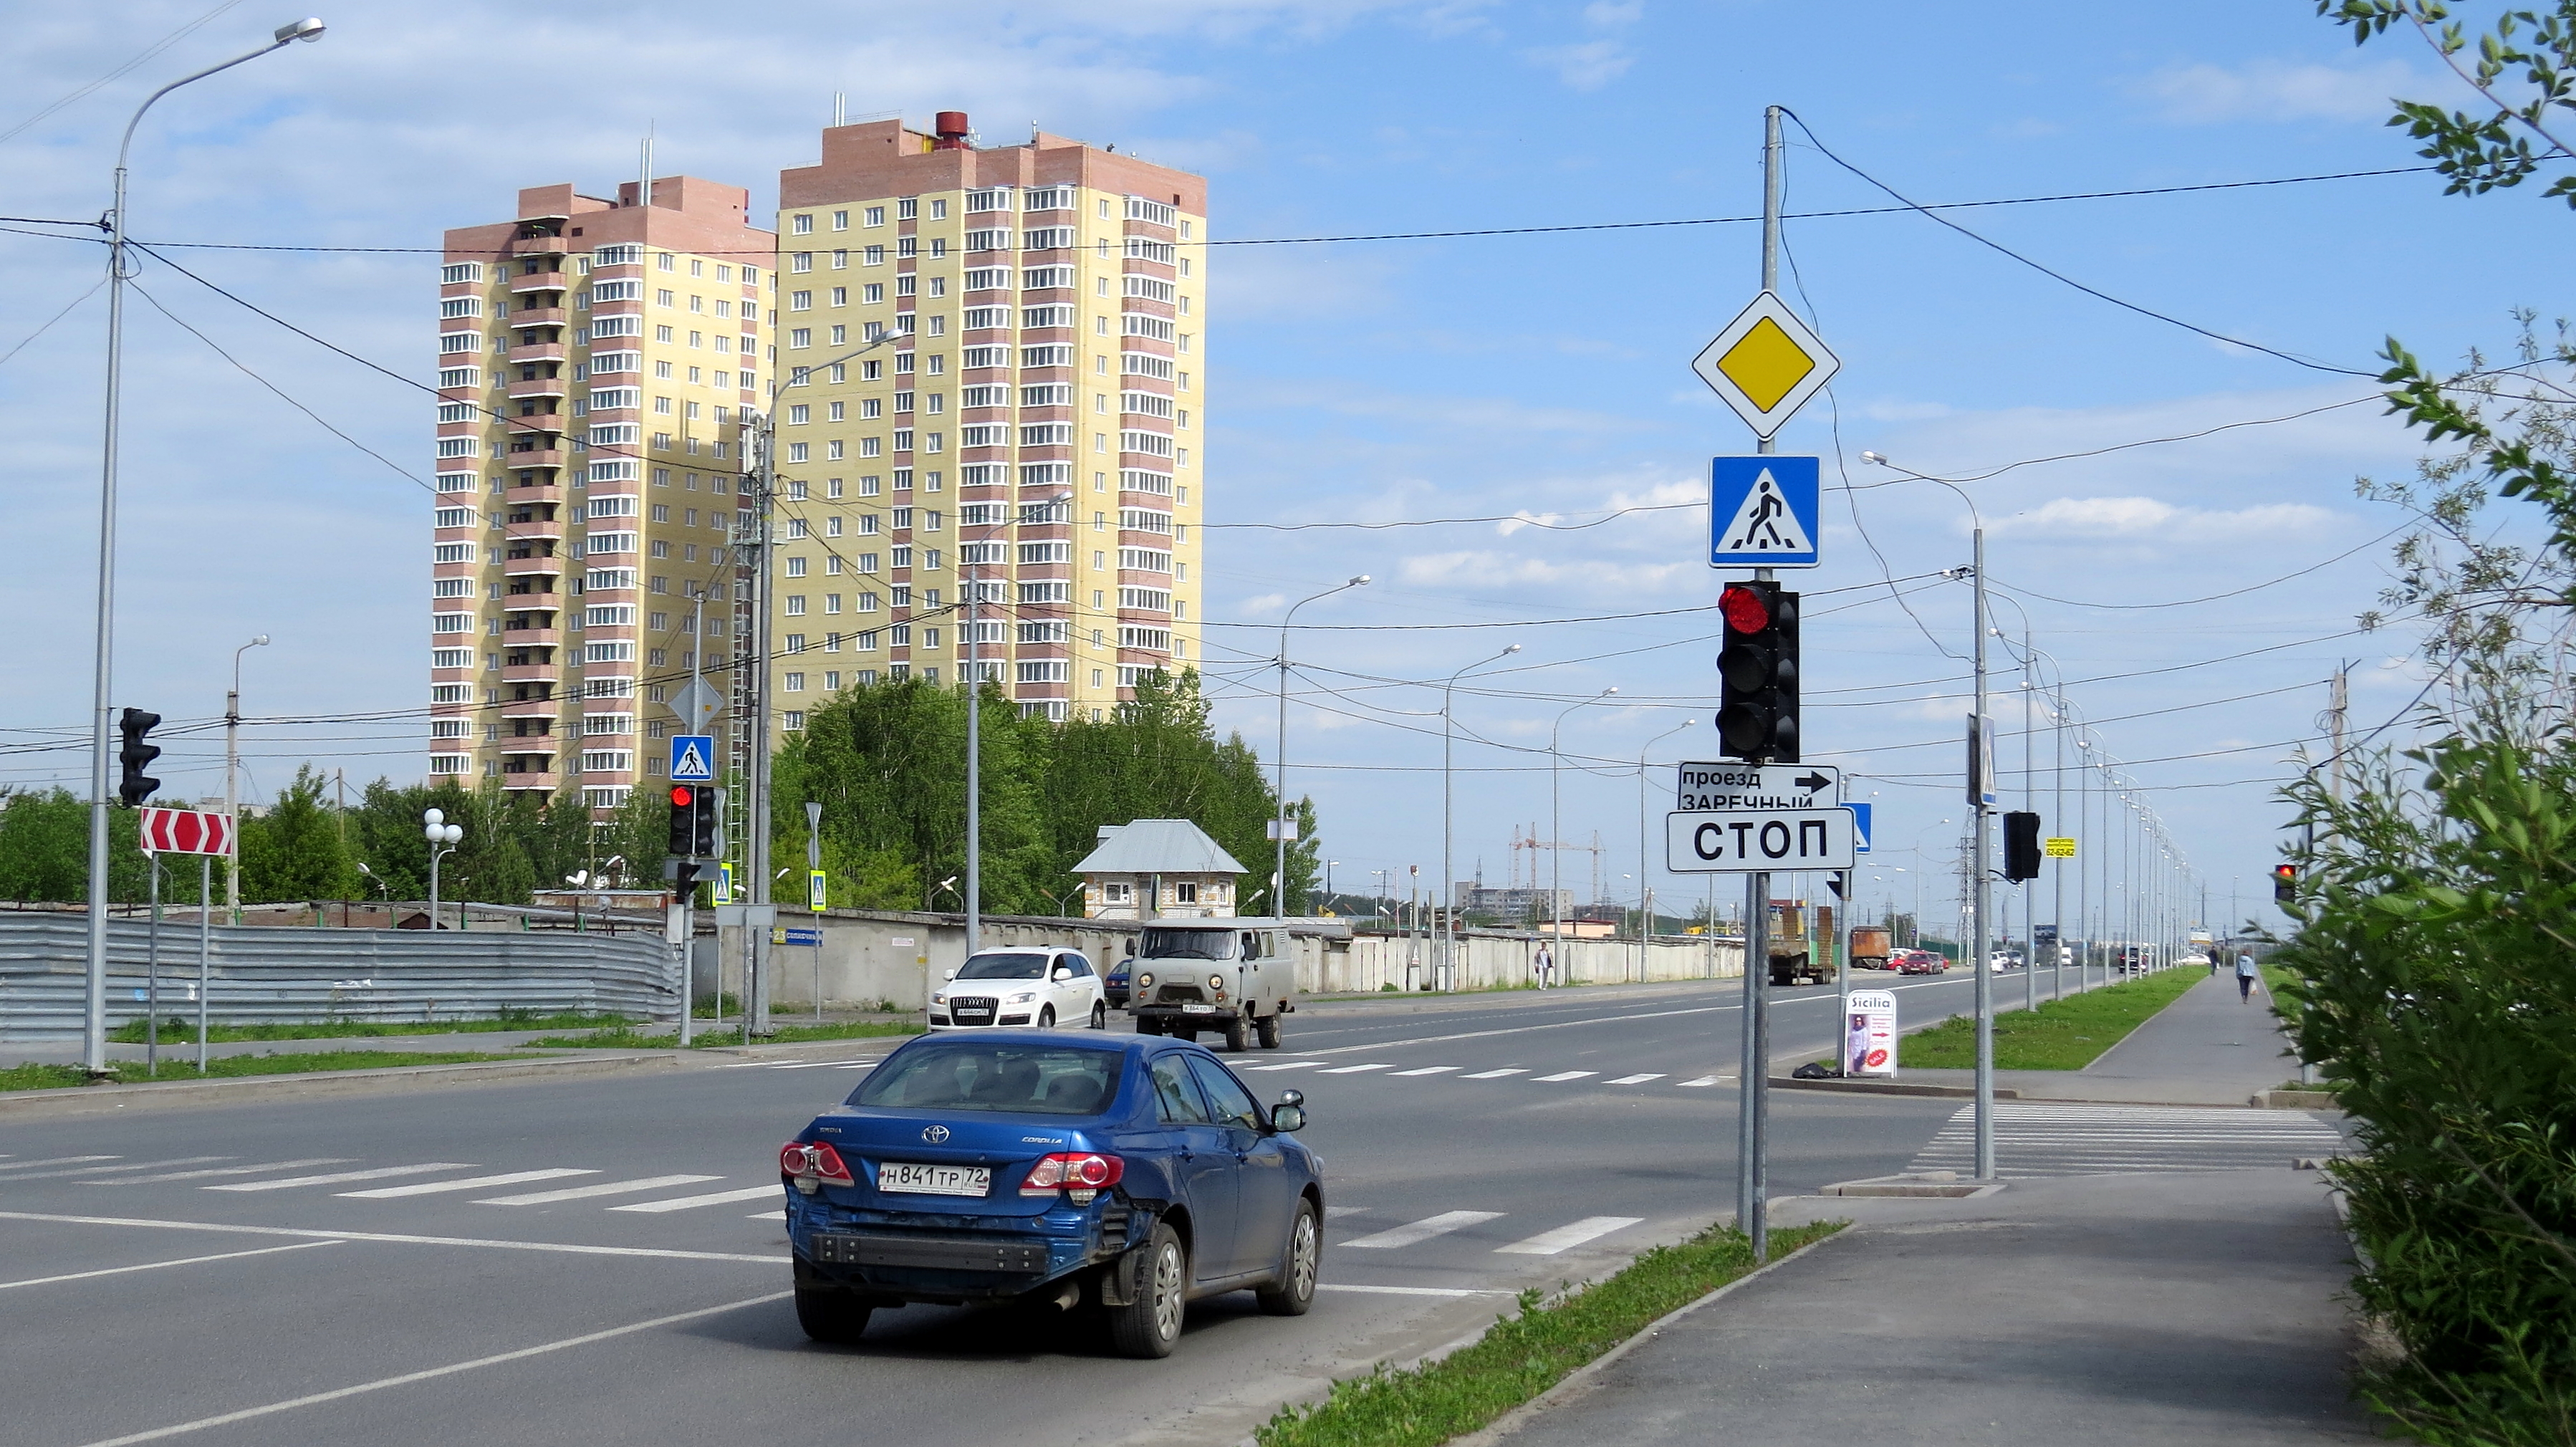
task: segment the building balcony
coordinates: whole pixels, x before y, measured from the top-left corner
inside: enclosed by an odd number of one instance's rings
[[[502,671],[504,683],[553,683],[559,680],[560,671],[554,663],[505,666]]]
[[[565,489],[559,485],[544,484],[527,486],[511,486],[504,494],[505,502],[513,506],[550,504],[561,505],[565,497]]]
[[[506,702],[500,705],[502,720],[526,718],[556,719],[560,716],[563,700],[557,699],[532,700]]]
[[[545,342],[514,342],[506,354],[510,365],[550,362],[562,362],[568,358],[568,347],[563,341],[558,340]]]
[[[568,520],[559,517],[551,520],[536,520],[508,523],[505,528],[506,534],[512,542],[548,541],[561,542],[567,537]]]
[[[502,638],[505,647],[539,646],[550,647],[561,647],[561,631],[555,628],[527,628],[523,629],[505,629]]]
[[[553,772],[509,774],[506,770],[496,777],[504,791],[535,790],[551,792],[558,787],[558,778]]]
[[[557,269],[526,275],[512,276],[510,289],[514,294],[531,292],[568,290],[570,284],[564,271]]]
[[[571,250],[565,237],[558,236],[515,238],[509,243],[508,254],[513,257],[565,255]]]
[[[559,469],[564,465],[565,453],[559,447],[551,448],[531,448],[524,450],[514,449],[501,455],[499,460],[503,466],[514,468],[542,467]]]
[[[567,310],[560,306],[523,308],[514,311],[508,319],[508,324],[513,327],[562,326],[568,323]]]
[[[516,577],[527,576],[543,576],[552,577],[560,575],[566,563],[565,559],[553,556],[536,556],[523,558],[503,558],[504,576]]]
[[[569,393],[569,379],[562,377],[540,377],[535,379],[513,380],[508,387],[508,395],[513,398],[563,396]]]

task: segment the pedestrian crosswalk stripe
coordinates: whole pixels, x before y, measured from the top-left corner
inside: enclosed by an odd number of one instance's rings
[[[296,1169],[322,1165],[343,1164],[354,1158],[311,1158],[243,1166],[215,1167],[122,1178],[115,1181],[90,1180],[82,1183],[94,1186],[154,1183],[256,1174],[284,1169]]]
[[[781,1185],[773,1183],[756,1187],[655,1201],[634,1203],[606,1208],[613,1211],[636,1213],[663,1213],[745,1201],[765,1196],[783,1199]]]
[[[196,1156],[154,1161],[131,1162],[124,1164],[65,1168],[57,1170],[31,1171],[0,1177],[0,1184],[11,1184],[27,1181],[91,1176],[149,1170],[157,1166],[181,1166],[230,1160],[236,1158],[225,1156]]]
[[[252,1192],[335,1184],[462,1169],[475,1169],[474,1163],[429,1162],[254,1182],[218,1184],[199,1188],[213,1191]]]
[[[1600,1073],[1595,1071],[1567,1071],[1551,1075],[1536,1077],[1536,1083],[1560,1083],[1592,1077]]]
[[[1326,1060],[1316,1059],[1284,1062],[1247,1067],[1250,1071],[1284,1071],[1304,1068],[1326,1064]]]
[[[1339,1067],[1319,1072],[1325,1075],[1353,1074],[1390,1069],[1391,1065],[1384,1063],[1372,1063]]]
[[[5,1167],[0,1167],[0,1171],[15,1171],[54,1166],[70,1165],[117,1160],[119,1156],[112,1154],[88,1154],[23,1161],[12,1160]]]
[[[385,1199],[453,1192],[575,1176],[600,1174],[596,1168],[545,1168],[479,1177],[378,1188],[336,1194],[344,1198]]]
[[[1721,1077],[1712,1075],[1679,1082],[1679,1088],[1697,1088],[1714,1086],[1720,1083]]]
[[[1643,1218],[1612,1216],[1598,1216],[1585,1218],[1517,1242],[1496,1248],[1498,1254],[1553,1255],[1641,1222]]]
[[[1526,1068],[1504,1068],[1461,1076],[1462,1079],[1475,1080],[1484,1080],[1501,1078],[1530,1073]]]
[[[1997,1174],[2016,1178],[2286,1167],[2294,1158],[2336,1155],[2345,1149],[2344,1136],[2332,1126],[2304,1113],[2180,1107],[2090,1106],[2003,1102],[1995,1105],[1994,1130]],[[1975,1154],[1973,1107],[1962,1107],[1914,1158],[1910,1170],[1973,1169]]]
[[[1611,1080],[1604,1083],[1612,1085],[1631,1085],[1640,1084],[1664,1078],[1664,1073],[1640,1073]]]
[[[510,1206],[537,1205],[609,1195],[631,1194],[723,1179],[718,1176],[698,1174],[678,1174],[616,1182],[599,1183],[517,1195],[478,1199],[474,1204]]]
[[[1392,1078],[1405,1078],[1429,1076],[1459,1070],[1458,1066],[1440,1065],[1396,1072]]]
[[[1440,1235],[1499,1218],[1505,1213],[1461,1210],[1443,1213],[1340,1244],[1345,1249],[1392,1249],[1414,1245]]]

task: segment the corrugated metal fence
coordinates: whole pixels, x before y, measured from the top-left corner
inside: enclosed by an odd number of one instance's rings
[[[546,1014],[577,1011],[647,1018],[674,1018],[677,975],[673,952],[657,935],[538,932],[441,932],[390,930],[305,930],[216,926],[211,932],[209,1014],[218,1023],[342,1020],[426,1021],[492,1018],[507,1010]],[[88,921],[80,915],[0,916],[0,1040],[78,1039],[84,1025]],[[110,921],[106,1011],[111,1029],[146,1012],[148,921]],[[195,1019],[197,927],[162,925],[159,960],[161,1013]]]

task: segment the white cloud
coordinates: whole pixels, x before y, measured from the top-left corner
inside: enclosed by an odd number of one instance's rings
[[[2331,524],[2337,516],[2323,507],[2296,503],[2267,504],[2236,510],[2203,510],[2178,506],[2145,496],[2059,498],[1987,523],[1989,534],[2159,541],[2228,540],[2241,542],[2284,537]]]
[[[1615,40],[1596,40],[1569,45],[1535,48],[1525,52],[1530,59],[1555,71],[1562,82],[1572,89],[1586,91],[1597,89],[1622,75],[1633,64],[1634,56]]]
[[[1643,0],[1593,0],[1583,10],[1583,18],[1588,24],[1601,28],[1614,28],[1633,24],[1642,18],[1644,7]]]
[[[2387,60],[2367,65],[2331,65],[2260,60],[2232,68],[2206,63],[2168,67],[2133,83],[2133,92],[2159,103],[2165,119],[2179,123],[2204,124],[2232,121],[2382,121],[2391,113],[2390,97],[2420,89],[2426,81],[2403,61]]]

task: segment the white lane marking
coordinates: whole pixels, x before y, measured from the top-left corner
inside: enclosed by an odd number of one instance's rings
[[[1343,1216],[1368,1213],[1373,1209],[1365,1206],[1332,1205],[1326,1208],[1327,1220],[1337,1219]]]
[[[247,1183],[233,1183],[202,1187],[210,1191],[254,1192],[319,1185],[325,1185],[460,1169],[474,1169],[474,1163],[431,1162]]]
[[[1665,1073],[1643,1073],[1622,1077],[1604,1082],[1611,1085],[1636,1085],[1663,1078]]]
[[[158,1166],[191,1165],[235,1159],[227,1156],[214,1155],[135,1162],[121,1165],[97,1166],[30,1172],[0,1177],[0,1186],[26,1181],[76,1177],[149,1170]]]
[[[258,1226],[225,1223],[0,1211],[0,1220],[20,1220],[55,1223],[150,1228],[372,1243],[483,1248],[560,1254],[745,1263],[774,1268],[791,1260],[784,1254],[757,1255],[658,1248],[606,1246],[548,1242]]]
[[[1527,1068],[1506,1068],[1465,1075],[1460,1078],[1471,1080],[1489,1080],[1530,1073]]]
[[[1600,1073],[1593,1071],[1569,1071],[1535,1078],[1535,1083],[1562,1083],[1591,1077]]]
[[[1678,1088],[1697,1088],[1714,1086],[1720,1083],[1723,1077],[1712,1075],[1698,1078],[1687,1081],[1678,1082]]]
[[[478,1199],[471,1203],[507,1206],[537,1205],[616,1194],[628,1194],[719,1180],[723,1177],[701,1174],[677,1174],[626,1181],[603,1183],[509,1196]]]
[[[1452,1211],[1426,1218],[1365,1237],[1339,1243],[1341,1249],[1390,1249],[1410,1246],[1443,1234],[1499,1218],[1506,1213],[1473,1211]]]
[[[1404,1047],[1580,1026],[1660,1019],[1741,1010],[1740,1003],[1714,1006],[1602,1016],[1435,1036],[1335,1047],[1323,1047],[1317,1052],[1326,1055],[1388,1050]],[[1772,1001],[1775,1006],[1839,1000],[1839,996],[1831,992],[1814,995],[1786,997]],[[1969,983],[1974,977],[1964,977],[1959,981],[1929,981],[1912,985],[1890,985],[1881,988],[1901,990],[1933,988],[1943,985]],[[1364,1028],[1344,1026],[1337,1029]]]
[[[1310,1067],[1327,1063],[1323,1060],[1302,1060],[1288,1062],[1246,1067],[1250,1071],[1283,1071]]]
[[[866,1060],[843,1059],[839,1060],[808,1062],[791,1062],[772,1065],[771,1069],[796,1070],[819,1068],[843,1068],[870,1065],[876,1063],[874,1059]]]
[[[1464,1289],[1330,1283],[1318,1283],[1317,1290],[1325,1291],[1445,1298],[1463,1298],[1481,1295],[1512,1295],[1512,1292],[1490,1289]]]
[[[1495,1249],[1498,1254],[1554,1255],[1597,1238],[1640,1223],[1643,1218],[1596,1216],[1582,1219],[1569,1224]]]
[[[1442,1065],[1395,1072],[1394,1078],[1405,1078],[1429,1076],[1458,1070],[1461,1067]]]
[[[607,1208],[614,1211],[644,1213],[661,1213],[743,1201],[768,1196],[781,1198],[783,1207],[782,1185],[774,1183],[762,1186],[658,1201],[635,1203]]]
[[[1321,1074],[1330,1075],[1351,1074],[1390,1069],[1391,1065],[1387,1063],[1371,1063],[1339,1067],[1322,1071]]]
[[[335,1239],[298,1242],[288,1245],[201,1256],[5,1282],[0,1282],[0,1290],[82,1280],[208,1262],[303,1250],[343,1243]]]
[[[255,1174],[284,1169],[294,1169],[322,1165],[342,1164],[354,1158],[312,1158],[245,1166],[219,1167],[124,1178],[117,1181],[87,1181],[82,1184],[97,1186],[163,1182]]]
[[[123,1447],[158,1440],[482,1368],[530,1358],[715,1315],[777,1302],[791,1297],[794,1292],[775,1292],[741,1301],[683,1312],[498,1354],[381,1379],[90,1443],[85,1447]]]
[[[120,1159],[116,1154],[89,1154],[12,1162],[3,1169],[13,1171],[52,1166],[79,1164]]]
[[[870,1060],[846,1064],[837,1064],[833,1068],[845,1070],[867,1070],[882,1062],[877,1060]]]
[[[545,1168],[494,1175],[380,1188],[335,1194],[344,1198],[371,1199],[388,1199],[476,1189],[534,1181],[600,1173],[596,1168]]]

